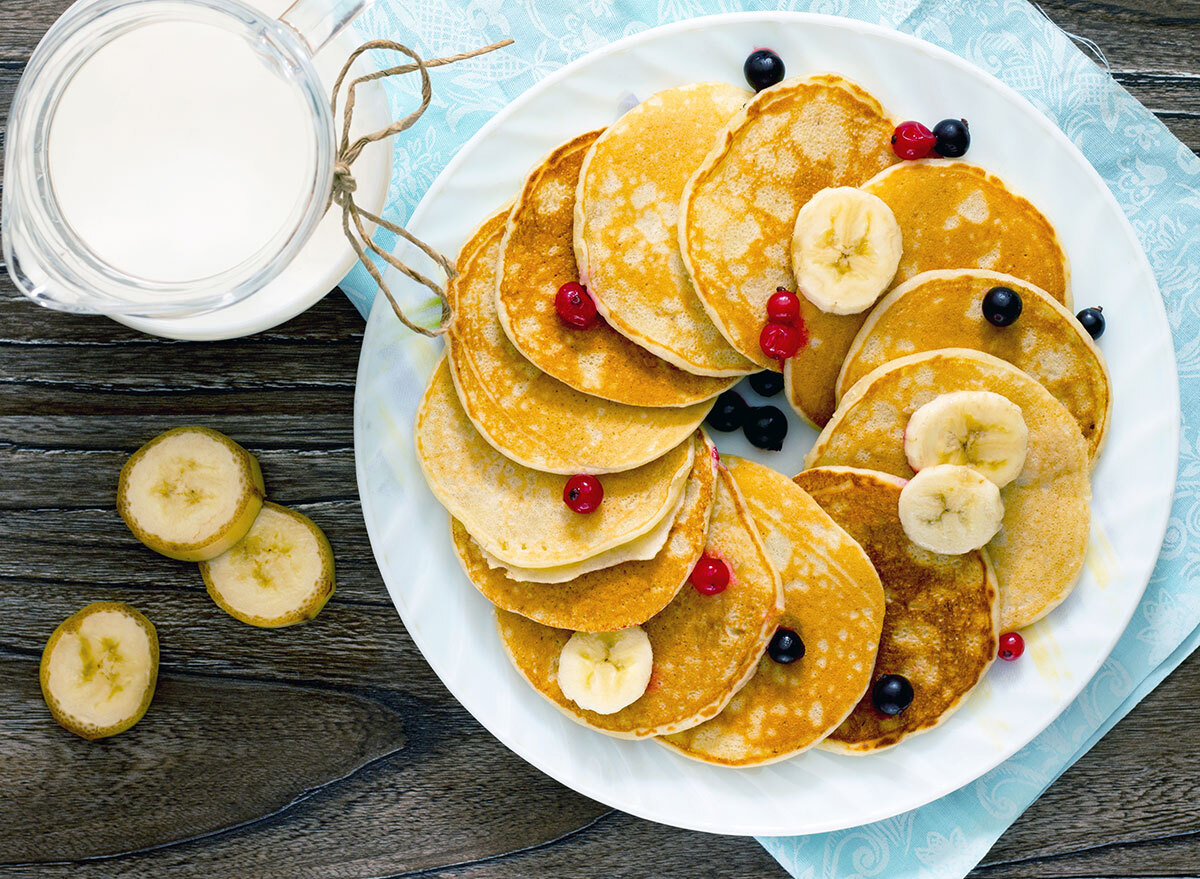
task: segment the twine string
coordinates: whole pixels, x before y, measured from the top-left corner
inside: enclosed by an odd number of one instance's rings
[[[432,87],[429,69],[480,56],[512,44],[513,40],[507,39],[478,49],[441,58],[425,60],[407,46],[388,40],[374,40],[366,42],[353,51],[343,66],[333,86],[331,108],[336,119],[340,94],[353,64],[363,53],[375,49],[392,51],[411,58],[410,62],[367,73],[350,80],[346,92],[340,140],[335,161],[333,182],[328,206],[335,203],[342,209],[342,229],[356,254],[390,304],[398,319],[411,330],[429,337],[436,337],[444,333],[453,313],[445,288],[457,272],[452,260],[407,231],[404,227],[376,215],[356,204],[354,195],[358,187],[352,172],[353,164],[367,145],[395,136],[412,127],[428,107],[432,99]],[[417,71],[421,78],[421,101],[417,108],[402,118],[377,131],[362,135],[350,143],[350,132],[356,99],[356,89],[360,84],[390,77],[406,75]],[[430,329],[410,320],[396,301],[375,261],[367,256],[368,250],[415,282],[424,286],[436,294],[442,305],[438,328]],[[364,220],[386,229],[416,247],[445,274],[445,283],[439,284],[375,243],[364,227]]]

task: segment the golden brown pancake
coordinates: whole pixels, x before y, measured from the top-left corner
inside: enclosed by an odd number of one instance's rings
[[[998,594],[996,582],[985,552],[977,551],[958,556],[938,555],[919,548],[907,539],[896,511],[903,479],[876,472],[836,466],[803,471],[794,480],[859,543],[871,560],[880,577],[887,605],[872,682],[887,674],[901,674],[912,683],[915,698],[907,709],[893,717],[876,711],[869,689],[847,719],[819,747],[857,756],[893,746],[905,738],[934,728],[947,719],[980,681],[996,655],[998,638]]]
[[[758,339],[766,321],[765,304],[779,286],[795,291],[789,244],[798,211],[817,191],[836,185],[858,186],[897,160],[889,142],[895,124],[881,112],[877,101],[860,96],[862,89],[823,77],[789,80],[760,92],[727,126],[719,141],[686,186],[681,204],[680,245],[691,279],[711,318],[735,349],[764,368],[779,370],[780,366],[762,353]],[[811,337],[822,318],[801,298]],[[836,366],[829,377],[830,387],[836,375]]]
[[[716,476],[714,449],[703,434],[697,434],[695,460],[684,494],[683,504],[672,523],[670,534],[658,555],[649,560],[629,561],[586,574],[562,584],[531,583],[513,579],[489,565],[476,544],[457,520],[452,521],[452,534],[457,555],[469,579],[492,604],[547,626],[577,631],[594,632],[611,631],[643,623],[663,609],[686,582],[704,547],[714,500]]]
[[[892,210],[903,232],[903,250],[893,287],[929,270],[982,269],[1013,275],[1042,288],[1070,309],[1069,263],[1052,225],[1029,201],[1011,191],[999,178],[965,162],[933,159],[897,163],[863,184],[861,188],[881,198]],[[835,408],[834,386],[845,355],[867,315],[823,315],[802,300],[802,315],[808,323],[809,345],[786,363],[784,371],[788,399],[799,414],[818,427],[825,424]]]
[[[506,211],[485,221],[463,248],[457,260],[458,273],[447,288],[454,314],[446,335],[449,364],[459,398],[476,429],[494,447],[512,460],[534,469],[561,474],[610,472],[631,469],[659,457],[682,442],[698,428],[711,405],[706,401],[686,407],[646,408],[616,403],[576,391],[541,371],[514,348],[499,324],[495,305],[496,263],[507,217]]]
[[[786,607],[778,625],[798,633],[806,648],[803,656],[789,664],[779,664],[764,652],[755,674],[718,716],[700,725],[663,739],[663,743],[699,760],[725,766],[759,765],[784,759],[808,749],[836,729],[859,702],[870,683],[884,618],[884,594],[880,579],[863,549],[798,485],[773,469],[747,460],[726,456],[724,460],[746,500],[773,565],[781,574]]]
[[[497,298],[498,314],[503,330],[517,350],[543,371],[576,390],[632,406],[668,407],[689,406],[712,398],[736,382],[736,378],[701,377],[674,367],[618,333],[602,321],[586,331],[565,326],[556,313],[553,297],[562,284],[579,279],[573,246],[573,221],[576,190],[584,157],[601,132],[595,131],[577,137],[557,148],[530,173],[510,214],[498,264]]]
[[[438,362],[417,412],[414,434],[418,460],[432,493],[484,549],[505,563],[528,568],[550,568],[582,561],[629,542],[650,531],[674,511],[692,467],[695,449],[690,437],[662,457],[635,469],[603,476],[604,497],[597,511],[586,514],[575,513],[562,501],[566,477],[529,469],[501,455],[478,434],[461,406],[444,356]]]
[[[568,630],[547,627],[507,611],[497,609],[497,625],[503,643],[515,667],[538,692],[575,721],[618,738],[640,738],[676,732],[698,724],[718,714],[755,671],[759,659],[774,632],[784,602],[779,577],[770,564],[745,503],[727,470],[720,466],[706,552],[726,558],[733,572],[729,587],[718,595],[706,596],[689,586],[680,590],[666,608],[643,625],[653,649],[651,680],[643,696],[619,711],[604,715],[581,709],[562,694],[556,678],[559,655],[572,633]]]
[[[842,465],[869,468],[907,479],[913,476],[904,452],[904,431],[913,411],[941,394],[963,390],[988,390],[1002,395],[1020,407],[1029,432],[1028,449],[1022,472],[1000,491],[1005,510],[1002,528],[986,546],[1000,585],[1002,631],[1016,630],[1042,617],[1067,597],[1079,577],[1088,538],[1091,494],[1086,443],[1070,413],[1042,385],[1012,365],[983,352],[966,349],[944,349],[898,358],[869,373],[850,389],[806,458],[806,467]]]
[[[1089,458],[1094,467],[1106,435],[1112,408],[1111,384],[1103,357],[1089,334],[1069,311],[1046,292],[1014,277],[984,270],[942,270],[919,274],[896,288],[877,304],[851,345],[837,384],[838,400],[860,378],[886,362],[908,354],[948,347],[974,348],[1006,360],[1041,382],[1074,416],[1088,444]],[[1005,286],[1021,294],[1023,307],[1018,321],[1007,327],[995,327],[982,316],[982,301],[987,291],[996,286]]]
[[[574,246],[582,283],[591,291],[603,316],[616,331],[681,369],[701,375],[735,376],[758,370],[730,346],[708,316],[687,275],[679,251],[678,221],[680,197],[689,177],[710,150],[718,132],[753,94],[727,83],[703,81],[659,91],[623,115],[596,140],[585,158],[575,205]]]
[[[861,186],[888,203],[902,229],[904,244],[901,261],[893,282],[895,286],[921,273],[937,269],[981,268],[1015,276],[1038,286],[1069,308],[1071,303],[1069,262],[1053,226],[1031,202],[1012,191],[1003,181],[983,169],[961,161],[930,159],[899,163]]]

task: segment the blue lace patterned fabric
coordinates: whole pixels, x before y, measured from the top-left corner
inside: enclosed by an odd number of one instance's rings
[[[1012,86],[1060,126],[1100,173],[1128,216],[1149,257],[1165,299],[1178,357],[1183,415],[1179,479],[1165,543],[1145,596],[1117,648],[1075,702],[1043,733],[1018,754],[976,782],[922,808],[864,827],[812,836],[762,838],[761,843],[798,879],[929,879],[965,876],[1023,810],[1200,644],[1200,503],[1200,178],[1200,160],[1026,0],[797,0],[775,4],[721,0],[426,0],[380,0],[357,25],[366,36],[398,35],[426,57],[450,54],[512,35],[517,47],[442,71],[428,115],[411,135],[397,140],[389,201],[390,217],[403,222],[441,169],[478,128],[511,99],[560,66],[614,39],[671,21],[720,12],[785,9],[842,15],[894,27],[957,53]],[[357,265],[341,286],[365,315],[374,291],[368,273]],[[412,81],[391,90],[397,116],[413,104]]]

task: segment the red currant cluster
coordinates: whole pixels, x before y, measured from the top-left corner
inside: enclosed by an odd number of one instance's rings
[[[767,316],[768,320],[760,334],[760,348],[770,358],[781,362],[794,355],[808,342],[808,335],[801,316],[799,299],[795,293],[780,287],[769,299],[767,305]]]

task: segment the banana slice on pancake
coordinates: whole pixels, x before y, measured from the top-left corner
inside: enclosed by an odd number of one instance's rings
[[[663,610],[642,625],[652,648],[653,667],[644,692],[636,700],[616,712],[602,713],[581,707],[564,692],[559,676],[563,650],[575,633],[545,626],[497,608],[497,627],[504,646],[517,671],[547,700],[579,723],[618,738],[642,738],[681,731],[716,716],[753,674],[773,633],[784,604],[779,576],[771,564],[746,504],[727,469],[718,469],[715,501],[705,551],[725,559],[733,572],[728,587],[717,595],[705,595],[686,585]]]
[[[920,470],[901,490],[898,512],[906,537],[921,548],[940,554],[957,555],[981,548],[995,536],[1003,523],[1004,508],[997,485],[972,468],[954,464],[941,464]]]
[[[1020,474],[1000,491],[1004,508],[1003,525],[987,547],[999,581],[1002,599],[1001,620],[1006,632],[1034,622],[1062,602],[1074,587],[1082,568],[1089,532],[1091,487],[1086,443],[1070,413],[1038,382],[1009,363],[970,349],[943,349],[898,358],[869,373],[850,389],[805,459],[806,467],[843,465],[869,468],[906,479],[914,475],[905,453],[904,433],[913,413],[940,395],[963,391],[987,391],[1001,395],[1019,407],[1028,430],[1027,454]]]
[[[564,477],[524,467],[505,457],[482,438],[466,415],[454,387],[445,356],[437,364],[418,409],[414,433],[418,460],[433,494],[485,550],[504,563],[519,567],[544,569],[580,562],[649,533],[675,509],[694,462],[695,446],[690,437],[660,457],[637,468],[603,476],[604,499],[596,511],[585,515],[571,511],[563,501]]]
[[[953,464],[971,467],[1001,488],[1015,479],[1023,469],[1028,447],[1028,428],[1019,407],[1003,396],[990,391],[959,391],[941,395],[917,409],[909,420],[904,433],[904,450],[910,467],[916,472],[935,465]]]
[[[574,632],[563,647],[558,660],[557,679],[563,695],[581,709],[601,715],[613,714],[636,701],[644,693],[652,673],[653,653],[649,637],[639,625],[615,631],[596,633]]]
[[[937,727],[960,707],[995,659],[999,634],[997,581],[985,550],[950,556],[928,552],[907,539],[897,511],[904,479],[878,472],[847,467],[822,467],[802,471],[794,480],[861,546],[880,575],[886,607],[872,682],[887,674],[906,677],[915,691],[911,704],[898,715],[887,716],[875,709],[869,689],[843,723],[819,744],[821,748],[851,755],[864,755],[896,745],[904,739]]]
[[[869,309],[890,285],[901,257],[902,243],[900,227],[886,204],[877,197],[853,187],[835,187],[820,191],[801,208],[796,220],[792,241],[792,265],[799,292],[823,312],[842,315],[856,314]]]
[[[797,633],[805,646],[803,656],[785,665],[763,654],[754,675],[716,718],[659,741],[694,759],[725,766],[760,765],[786,759],[813,746],[840,725],[858,703],[870,683],[884,618],[884,592],[877,572],[861,547],[798,484],[766,466],[727,455],[724,460],[745,498],[773,565],[781,573],[786,607],[778,625]]]
[[[580,574],[566,582],[549,584],[520,580],[488,563],[483,552],[457,520],[452,521],[452,539],[462,567],[473,585],[496,606],[547,626],[588,632],[609,631],[643,623],[669,604],[686,582],[704,548],[714,501],[716,476],[715,448],[701,431],[695,436],[696,452],[681,504],[659,553],[647,560],[629,560]]]
[[[453,315],[446,334],[448,359],[455,386],[465,411],[481,435],[508,458],[533,469],[562,474],[611,472],[631,469],[659,457],[686,440],[697,429],[712,405],[707,400],[684,406],[650,408],[617,403],[577,391],[542,371],[514,347],[500,326],[496,303],[496,267],[507,222],[507,211],[485,221],[464,246],[456,263],[459,272],[447,287]]]

